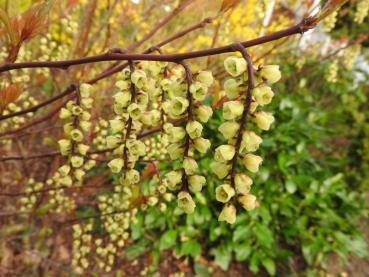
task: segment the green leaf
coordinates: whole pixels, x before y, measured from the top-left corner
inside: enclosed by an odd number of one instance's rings
[[[269,274],[269,275],[274,276],[276,273],[276,266],[273,260],[269,258],[262,259],[262,264],[266,269]]]
[[[197,242],[194,240],[189,240],[182,242],[181,249],[181,253],[185,255],[190,255],[193,257],[195,257],[201,254],[201,245]]]
[[[159,249],[162,250],[167,249],[173,247],[176,243],[178,232],[175,230],[167,230],[162,236],[160,240]]]
[[[144,253],[150,241],[146,239],[143,239],[125,248],[125,251],[129,260],[132,260],[136,258],[140,255]]]
[[[247,243],[242,243],[244,244],[236,245],[234,248],[235,253],[236,257],[236,260],[240,262],[243,261],[245,261],[249,256],[251,252],[251,246]]]
[[[244,240],[248,237],[249,237],[251,231],[249,227],[248,226],[244,226],[240,225],[242,226],[237,227],[233,234],[233,242],[243,241]]]
[[[222,244],[217,248],[215,248],[210,251],[211,254],[215,256],[215,263],[219,265],[221,269],[225,271],[226,270],[228,269],[231,259],[231,247],[228,247],[230,246],[226,244]]]

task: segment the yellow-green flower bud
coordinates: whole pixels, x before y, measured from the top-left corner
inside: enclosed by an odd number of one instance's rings
[[[119,173],[121,170],[124,164],[124,163],[123,159],[119,158],[118,158],[111,160],[108,164],[108,166],[111,170],[113,173]]]
[[[128,140],[127,143],[127,147],[129,151],[130,154],[136,156],[142,156],[146,154],[146,148],[145,144],[141,141],[137,140]]]
[[[158,202],[159,201],[158,198],[154,196],[150,196],[148,199],[147,204],[150,206],[155,206]]]
[[[172,128],[167,128],[168,132],[167,133],[169,137],[170,142],[178,142],[182,140],[186,136],[186,132],[184,128],[180,127],[170,127]]]
[[[72,114],[68,109],[64,108],[63,107],[60,111],[59,118],[62,119],[69,119],[72,115]]]
[[[259,166],[260,166],[263,160],[261,157],[250,153],[248,154],[246,154],[242,161],[243,165],[251,172],[255,173],[259,170]]]
[[[240,82],[232,78],[228,79],[224,82],[224,89],[228,98],[231,99],[233,99],[239,96],[241,92],[240,87]]]
[[[235,153],[235,147],[232,145],[221,145],[215,149],[214,159],[218,162],[224,163],[231,160],[234,157]]]
[[[211,145],[211,144],[210,140],[201,137],[194,139],[194,146],[197,151],[204,154],[205,153],[207,152]]]
[[[118,135],[114,135],[116,136],[107,136],[106,139],[107,146],[109,149],[118,147],[121,141],[121,137]]]
[[[74,105],[73,105],[71,109],[71,111],[74,116],[78,116],[82,114],[83,110],[80,106]]]
[[[147,77],[145,71],[141,70],[135,70],[131,75],[131,81],[135,84],[137,88],[142,89],[144,87],[147,82]]]
[[[61,176],[67,176],[69,174],[70,170],[71,169],[69,165],[64,165],[62,166],[58,169],[58,170]]]
[[[130,184],[136,184],[138,183],[140,179],[140,175],[138,171],[134,169],[132,169],[128,170],[125,174],[125,178],[129,181]]]
[[[250,113],[254,113],[256,110],[258,106],[258,103],[256,101],[252,101],[254,102],[251,102],[249,110]]]
[[[84,144],[78,144],[77,147],[78,152],[82,155],[84,155],[82,156],[86,155],[88,150],[89,150],[89,146]]]
[[[186,110],[189,104],[188,100],[186,98],[180,97],[174,97],[176,98],[172,99],[170,107],[171,108],[170,113],[173,115],[178,116],[184,113]]]
[[[140,107],[137,103],[132,103],[128,106],[127,110],[131,118],[135,120],[139,120],[140,117],[142,113],[141,105]]]
[[[244,149],[249,152],[253,152],[257,150],[262,142],[262,138],[257,135],[256,134],[255,132],[251,131],[245,131],[242,136],[241,147],[241,152]]]
[[[248,211],[253,210],[256,206],[256,197],[254,195],[250,194],[245,194],[238,197],[238,199],[239,203]]]
[[[235,180],[234,178],[235,184],[235,186],[238,193],[245,194],[249,193],[250,190],[253,183],[252,179],[250,177],[243,173],[239,173],[235,175]]]
[[[216,188],[216,200],[223,203],[227,203],[235,194],[235,191],[231,185],[228,184],[224,184],[219,186]]]
[[[218,221],[225,221],[230,224],[234,224],[236,220],[236,216],[237,212],[235,206],[231,204],[228,204],[224,206],[220,214],[219,213]]]
[[[172,190],[176,190],[180,189],[181,185],[182,176],[182,172],[180,171],[172,171],[166,174],[166,183],[169,189]]]
[[[178,159],[183,156],[184,151],[183,147],[180,146],[182,145],[175,143],[171,143],[167,148],[168,153],[171,159],[174,160]]]
[[[261,106],[269,104],[271,102],[274,95],[274,93],[270,87],[265,85],[260,85],[252,90],[252,93],[255,98],[255,99],[260,106],[261,104]]]
[[[258,111],[254,113],[255,116],[253,120],[260,129],[265,130],[269,130],[271,125],[275,120],[274,115],[273,117],[272,113],[262,111]]]
[[[231,56],[227,58],[226,58],[224,62],[224,66],[226,70],[231,76],[236,77],[240,75],[246,71],[246,61],[242,58],[240,58],[235,56]]]
[[[72,145],[70,140],[62,139],[58,141],[60,151],[63,156],[64,156],[68,155],[71,149],[71,145]]]
[[[208,122],[208,120],[212,117],[213,111],[211,107],[210,106],[202,105],[198,106],[200,107],[195,108],[195,114],[196,116],[200,121],[204,123]]]
[[[71,132],[74,128],[74,126],[72,122],[70,122],[65,124],[64,123],[63,129],[64,133],[70,135]]]
[[[206,181],[205,177],[203,176],[197,175],[193,175],[188,178],[189,185],[189,189],[194,193],[199,192],[201,191],[203,186],[205,185]]]
[[[228,121],[220,125],[218,129],[226,139],[230,139],[236,136],[237,133],[239,129],[240,125],[236,122],[232,121]]]
[[[225,103],[223,107],[223,118],[227,120],[231,120],[236,118],[239,116],[241,116],[244,110],[244,108],[243,104],[239,101],[229,101]]]
[[[192,95],[195,100],[202,101],[204,100],[206,96],[208,91],[208,87],[204,84],[200,82],[193,82],[190,87],[190,91]]]
[[[196,206],[196,205],[191,196],[188,192],[182,191],[178,194],[177,200],[178,204],[178,207],[182,209],[184,212],[188,214],[193,213]]]
[[[90,109],[92,108],[93,100],[92,98],[82,98],[81,101],[81,107],[85,109]]]
[[[149,99],[148,94],[143,92],[141,92],[137,95],[136,100],[136,102],[141,108],[143,110],[145,109],[148,103]]]
[[[125,126],[124,122],[121,119],[117,118],[115,119],[109,120],[110,128],[113,133],[117,133],[122,132]]]
[[[90,97],[92,86],[92,85],[85,83],[84,83],[80,85],[79,89],[81,96],[81,97],[85,98]]]
[[[92,122],[86,121],[81,120],[79,123],[79,125],[84,132],[88,132],[90,129],[92,124],[90,123]]]
[[[197,81],[202,83],[208,87],[209,87],[213,84],[214,80],[214,78],[212,74],[212,72],[208,71],[199,71],[196,77],[196,79]]]
[[[187,175],[191,175],[195,174],[195,173],[198,169],[198,165],[196,161],[193,158],[189,157],[185,157],[182,165]]]
[[[128,82],[124,80],[120,80],[116,82],[115,85],[118,89],[122,90],[122,91],[130,89],[129,88],[129,82]]]
[[[72,166],[75,168],[81,167],[83,165],[84,161],[83,157],[79,156],[72,156],[70,160]]]
[[[83,140],[83,134],[80,130],[76,129],[75,129],[71,131],[70,134],[72,140],[79,142]]]
[[[161,88],[165,91],[168,91],[171,87],[172,81],[169,79],[164,79],[162,80],[161,80],[160,84]]]
[[[72,180],[71,176],[67,175],[69,176],[65,176],[59,179],[60,184],[67,186],[71,186],[72,184]]]
[[[76,179],[81,182],[82,181],[84,176],[86,173],[84,170],[80,169],[76,169],[73,173]]]
[[[198,121],[191,121],[186,124],[186,130],[191,139],[194,139],[200,137],[202,133],[203,127]]]
[[[217,162],[212,162],[210,166],[213,172],[221,179],[225,178],[228,174],[231,167],[230,165],[227,165],[223,163]]]
[[[117,103],[119,107],[127,107],[129,103],[131,100],[131,96],[130,92],[126,91],[116,93],[113,97],[114,98],[116,105]]]
[[[279,65],[263,65],[260,70],[260,75],[263,80],[270,84],[271,84],[275,83],[281,79],[281,73],[279,69]]]

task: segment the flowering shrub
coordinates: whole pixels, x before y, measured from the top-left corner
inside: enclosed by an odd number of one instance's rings
[[[350,139],[358,140],[363,153],[369,143],[359,139],[361,131],[365,132],[365,113],[359,112],[367,95],[365,91],[355,98],[343,93],[337,98],[331,95],[335,88],[343,92],[349,91],[354,74],[342,74],[340,65],[349,70],[356,69],[356,61],[367,37],[362,35],[323,56],[312,47],[291,53],[285,42],[297,43],[296,35],[315,29],[335,33],[341,16],[338,8],[346,1],[330,1],[317,13],[312,13],[284,28],[272,27],[272,13],[277,5],[281,10],[277,22],[287,21],[282,5],[274,3],[262,5],[254,3],[255,10],[262,13],[252,23],[258,27],[247,32],[260,34],[255,39],[237,43],[239,31],[225,30],[219,38],[226,45],[215,47],[219,31],[235,24],[233,18],[222,26],[222,19],[227,17],[242,17],[240,1],[223,1],[216,14],[170,36],[139,54],[139,47],[147,42],[156,32],[194,1],[182,1],[174,8],[169,4],[164,6],[168,14],[144,36],[137,35],[128,49],[110,48],[112,37],[120,40],[120,34],[112,34],[112,29],[134,34],[131,23],[137,24],[137,29],[145,30],[149,27],[137,19],[137,13],[150,13],[142,3],[108,3],[107,8],[98,1],[59,3],[47,1],[32,6],[17,16],[10,16],[9,7],[0,10],[0,19],[3,25],[1,56],[4,61],[0,66],[0,127],[1,151],[7,154],[0,157],[0,163],[14,165],[3,170],[4,180],[10,184],[16,183],[17,192],[7,187],[2,197],[20,197],[17,201],[9,202],[9,206],[21,209],[9,216],[25,216],[30,220],[43,222],[46,236],[55,239],[65,238],[71,274],[86,275],[91,270],[104,274],[118,274],[122,261],[149,251],[153,258],[151,267],[141,269],[141,276],[155,270],[161,251],[174,248],[174,254],[186,256],[195,271],[204,271],[210,274],[211,266],[204,267],[200,257],[211,258],[222,270],[227,270],[232,261],[245,262],[254,273],[264,270],[270,275],[284,275],[287,271],[278,265],[294,254],[302,256],[307,266],[301,267],[315,274],[324,268],[325,259],[330,253],[366,255],[365,243],[357,230],[357,220],[363,213],[361,178],[345,169],[365,172],[367,163],[354,166],[347,152],[327,149],[325,140],[342,127],[333,119],[344,110],[350,114],[342,118],[346,125],[352,120],[361,124]],[[185,49],[163,49],[166,45],[214,22],[216,27],[211,45],[194,52],[191,44],[185,44]],[[357,1],[355,10],[347,15],[355,22],[362,23],[365,19],[365,1]],[[131,20],[120,28],[115,10],[124,13],[123,20]],[[359,191],[350,190],[347,184],[352,177]],[[106,29],[105,45],[100,45],[101,29]],[[96,26],[93,19],[96,14],[102,17],[101,25]],[[224,34],[234,34],[234,39],[226,44]],[[331,162],[336,154],[341,156],[342,162]],[[200,37],[193,40],[201,46],[206,42]],[[333,99],[327,104],[332,110],[326,110],[324,99]],[[307,75],[301,74],[310,68],[317,69]],[[103,62],[113,62],[109,67],[104,67]]]

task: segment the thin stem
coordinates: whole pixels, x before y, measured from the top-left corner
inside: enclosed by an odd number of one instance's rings
[[[235,148],[235,154],[231,162],[230,180],[233,187],[235,186],[234,179],[236,171],[237,161],[238,157],[240,153],[240,149],[242,138],[243,133],[246,128],[247,124],[247,116],[250,111],[250,107],[252,100],[252,90],[255,86],[254,75],[254,70],[252,61],[246,50],[241,43],[234,44],[234,48],[240,52],[247,63],[248,83],[247,89],[245,92],[245,96],[244,109],[242,115],[241,122],[236,141]]]
[[[149,54],[127,54],[112,53],[108,52],[103,54],[75,59],[58,61],[32,62],[27,62],[7,64],[0,66],[0,72],[3,72],[23,68],[35,68],[39,67],[54,68],[68,69],[70,66],[107,61],[130,60],[135,60],[140,61],[144,60],[149,61],[158,61],[177,62],[190,59],[221,54],[229,52],[234,52],[233,43],[222,47],[210,48],[191,52],[159,55]],[[286,29],[279,31],[248,41],[243,42],[241,43],[244,48],[262,44],[299,33],[302,33],[316,26],[316,19],[312,17],[304,18],[300,23]]]

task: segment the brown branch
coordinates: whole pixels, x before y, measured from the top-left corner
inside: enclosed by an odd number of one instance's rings
[[[247,89],[245,93],[245,98],[244,109],[242,115],[241,122],[236,141],[235,148],[235,154],[231,162],[232,165],[230,173],[230,180],[233,187],[235,186],[234,179],[236,171],[237,161],[239,155],[243,132],[246,128],[247,124],[247,117],[250,111],[250,107],[252,100],[252,90],[255,86],[254,81],[254,70],[252,61],[246,50],[241,43],[234,44],[234,49],[240,52],[247,63],[248,83]]]
[[[177,63],[184,60],[215,55],[231,52],[234,52],[233,43],[222,47],[210,48],[191,52],[181,53],[156,55],[154,54],[126,54],[112,53],[108,52],[103,54],[92,56],[75,59],[58,61],[30,62],[26,62],[7,64],[0,66],[0,72],[8,71],[23,68],[36,68],[41,67],[66,69],[71,66],[107,61],[128,60],[143,61],[141,60],[152,61],[160,61],[175,62]],[[315,18],[309,17],[304,19],[299,23],[286,29],[279,31],[248,41],[243,42],[241,43],[244,48],[262,44],[299,33],[303,33],[308,30],[315,27],[316,23]]]

